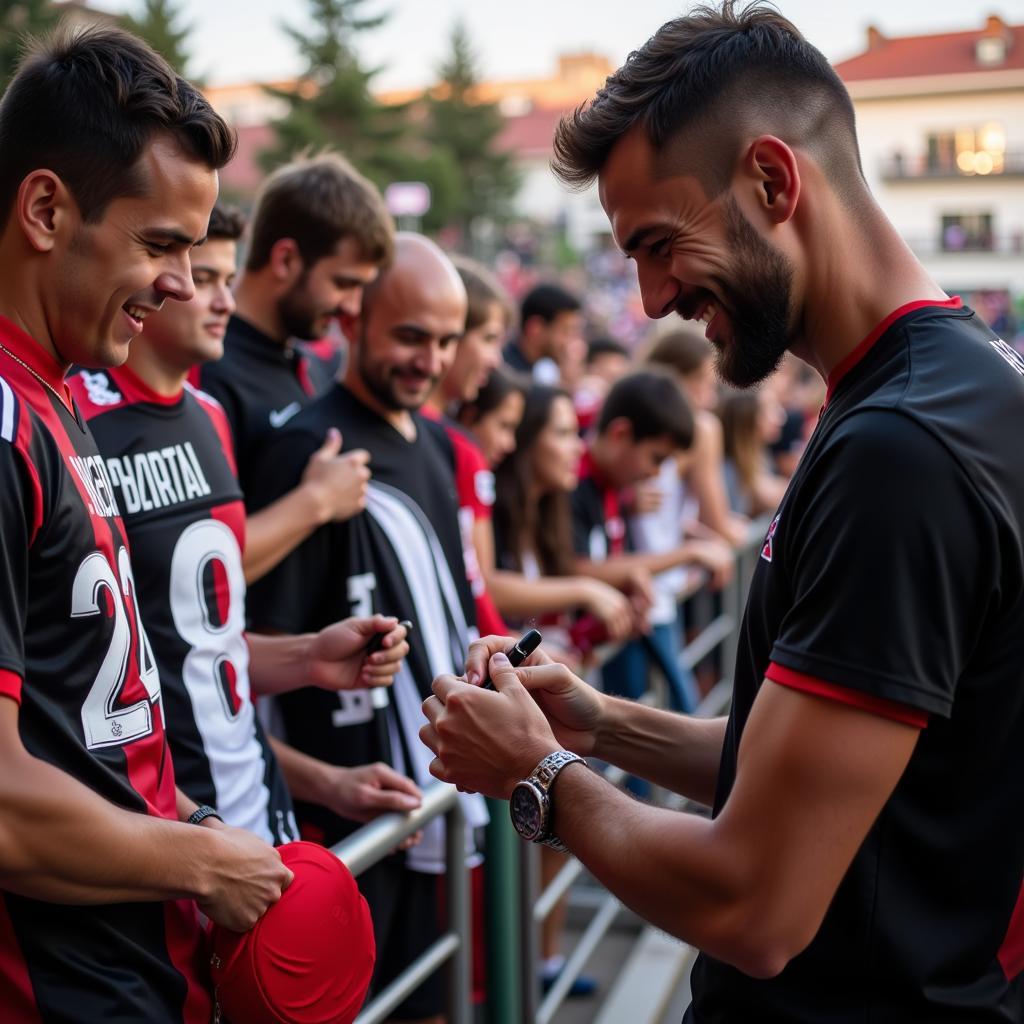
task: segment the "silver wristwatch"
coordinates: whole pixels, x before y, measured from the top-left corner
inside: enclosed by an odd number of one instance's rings
[[[569,751],[559,750],[548,755],[541,760],[528,778],[518,783],[512,791],[509,804],[511,820],[518,834],[525,840],[544,844],[561,852],[566,852],[567,848],[561,840],[550,832],[551,812],[551,789],[559,773],[567,766],[576,762],[587,764],[583,758]]]

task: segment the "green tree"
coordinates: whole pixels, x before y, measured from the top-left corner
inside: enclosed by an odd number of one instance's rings
[[[453,219],[465,235],[469,234],[473,220],[479,217],[501,220],[509,215],[511,201],[519,188],[519,178],[512,156],[495,148],[505,120],[496,104],[479,102],[473,95],[479,84],[476,60],[465,24],[457,20],[451,32],[449,54],[438,70],[439,80],[428,101],[429,115],[426,135],[435,153],[446,152],[459,173],[459,185]]]
[[[190,77],[186,70],[190,58],[186,46],[186,41],[192,29],[192,25],[182,25],[179,20],[182,13],[181,0],[144,0],[141,15],[124,14],[120,19],[124,27],[144,40],[165,58],[182,77]]]
[[[425,180],[432,190],[433,207],[422,225],[429,230],[448,222],[458,185],[457,174],[447,154],[433,154],[410,125],[409,105],[383,105],[374,97],[370,87],[381,69],[365,67],[355,50],[358,36],[383,24],[387,16],[367,12],[367,0],[309,0],[309,32],[285,25],[306,66],[294,90],[269,89],[285,106],[285,114],[274,124],[275,144],[260,156],[264,168],[270,170],[305,150],[334,149],[346,155],[359,170],[381,187],[398,180]]]
[[[14,72],[18,60],[21,54],[25,35],[39,34],[51,28],[57,21],[57,12],[53,9],[50,0],[0,0],[0,94],[1,96]]]

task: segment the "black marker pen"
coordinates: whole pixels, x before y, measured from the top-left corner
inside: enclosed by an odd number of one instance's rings
[[[519,667],[540,645],[543,638],[541,633],[536,629],[530,629],[514,644],[504,652],[513,667]],[[495,688],[489,676],[481,684],[481,688],[495,690]]]

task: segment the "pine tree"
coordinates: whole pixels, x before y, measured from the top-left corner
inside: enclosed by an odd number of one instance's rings
[[[186,41],[192,29],[192,25],[178,25],[182,10],[180,0],[144,0],[142,13],[138,16],[127,14],[122,16],[121,21],[125,28],[137,35],[159,52],[182,77],[188,77],[186,70],[189,58],[186,46]]]
[[[14,73],[26,36],[44,33],[57,22],[57,12],[53,9],[50,0],[0,0],[0,96]]]
[[[450,53],[438,70],[439,81],[429,101],[430,110],[427,136],[436,151],[448,152],[460,176],[454,220],[466,236],[470,231],[473,220],[481,216],[499,220],[508,215],[510,202],[518,190],[519,180],[511,155],[496,150],[495,143],[505,124],[496,104],[478,102],[474,96],[479,80],[476,61],[467,29],[460,20],[453,27],[450,38]]]
[[[424,181],[431,187],[432,207],[421,226],[430,231],[449,222],[458,187],[458,174],[447,152],[432,153],[411,127],[409,105],[383,105],[372,96],[371,85],[381,69],[364,67],[354,45],[359,34],[383,25],[387,15],[366,13],[366,0],[308,0],[312,30],[307,33],[286,24],[285,31],[290,35],[306,65],[295,90],[268,89],[285,107],[285,115],[274,124],[276,143],[259,158],[268,171],[302,152],[332,149],[344,154],[361,172],[383,188],[393,181],[412,180]]]

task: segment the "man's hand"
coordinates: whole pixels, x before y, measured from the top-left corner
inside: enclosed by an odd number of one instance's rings
[[[420,738],[436,755],[429,770],[437,779],[457,785],[461,789],[507,799],[517,782],[526,777],[543,757],[560,747],[542,712],[519,681],[507,657],[499,652],[490,659],[490,675],[496,691],[473,686],[452,675],[438,676],[433,683],[434,695],[424,702],[423,709],[429,724],[420,728]]]
[[[590,578],[581,578],[581,602],[584,608],[603,623],[610,640],[621,641],[629,637],[633,628],[633,618],[629,599],[621,592],[599,580]]]
[[[201,911],[214,922],[233,931],[244,932],[252,928],[267,909],[276,902],[292,880],[294,874],[283,863],[277,850],[244,829],[225,826],[216,828],[218,857],[204,866],[212,875],[205,897],[196,901]]]
[[[529,692],[544,714],[560,746],[584,756],[593,754],[599,733],[605,724],[607,697],[575,675],[567,666],[553,661],[540,646],[514,671],[519,681]],[[487,675],[492,656],[507,649],[514,640],[508,637],[489,636],[473,642],[469,648],[466,661],[466,679],[472,683],[480,683]]]
[[[414,782],[384,763],[378,762],[353,768],[333,766],[329,786],[323,790],[321,803],[340,817],[361,822],[367,822],[385,813],[405,813],[418,809],[423,795]]]
[[[318,521],[322,523],[345,520],[362,511],[366,504],[368,483],[370,479],[369,453],[361,448],[341,454],[342,436],[337,429],[331,427],[322,447],[311,455],[302,477],[301,485],[314,497]]]
[[[313,637],[309,649],[307,670],[305,674],[308,684],[331,690],[341,690],[390,685],[402,661],[409,652],[405,628],[399,625],[395,618],[376,615],[369,618],[349,618],[326,627]],[[366,645],[380,632],[385,634],[380,650],[370,655],[366,655]]]
[[[637,566],[630,570],[624,591],[629,597],[635,615],[647,612],[655,604],[655,595],[652,575],[649,570],[640,566]]]
[[[413,781],[381,761],[371,764],[350,768],[332,766],[328,786],[323,789],[321,803],[340,817],[366,823],[385,813],[407,813],[419,808],[423,794]],[[397,848],[401,852],[418,844],[423,834],[418,831],[404,840]]]

